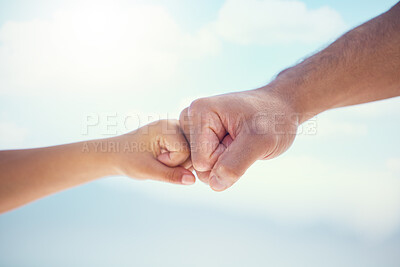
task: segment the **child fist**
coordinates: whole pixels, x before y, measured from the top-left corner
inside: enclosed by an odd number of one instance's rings
[[[192,172],[193,171],[190,155],[190,148],[180,128],[178,120],[159,120],[159,121],[151,123],[132,132],[112,138],[106,139],[109,144],[113,144],[115,153],[111,153],[111,160],[119,174],[126,175],[133,178],[140,179],[149,179],[162,181],[171,183],[189,185],[195,183],[195,177]]]

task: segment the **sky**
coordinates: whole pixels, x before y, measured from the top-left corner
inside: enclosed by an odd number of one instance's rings
[[[284,155],[269,161],[260,161],[253,165],[237,184],[225,192],[215,193],[199,181],[194,186],[184,187],[148,181],[137,181],[124,177],[109,177],[44,198],[0,216],[0,266],[133,266],[288,266],[400,266],[400,152],[400,107],[399,97],[387,100],[329,111],[319,115],[302,125],[292,147]],[[181,110],[200,97],[256,88],[266,84],[283,69],[322,49],[342,34],[363,22],[389,9],[396,1],[368,1],[230,0],[188,1],[178,0],[98,1],[0,0],[0,150],[47,146],[104,137],[108,117],[113,116],[116,134],[122,134],[160,118],[177,118]],[[85,131],[88,120],[95,118],[99,124]]]

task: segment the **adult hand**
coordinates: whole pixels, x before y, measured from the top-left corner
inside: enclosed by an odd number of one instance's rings
[[[222,191],[234,184],[256,160],[274,158],[287,150],[294,140],[298,124],[298,118],[292,105],[283,97],[270,88],[264,88],[198,99],[191,103],[189,107],[182,111],[180,118],[181,127],[190,143],[193,166],[201,180],[209,184],[214,191]]]
[[[214,190],[221,191],[231,186],[246,170],[255,160],[273,158],[284,152],[293,142],[298,124],[326,110],[400,96],[400,52],[399,48],[400,38],[400,3],[396,3],[390,10],[363,24],[345,34],[325,49],[280,73],[273,82],[261,89],[198,99],[182,112],[180,120],[187,139],[190,139],[193,166],[197,171],[200,179],[209,183]]]

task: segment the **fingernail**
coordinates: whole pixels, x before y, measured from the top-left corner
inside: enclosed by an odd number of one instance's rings
[[[228,187],[220,181],[216,176],[212,176],[210,179],[209,184],[212,189],[216,191],[222,191],[226,189]]]
[[[182,184],[186,185],[190,185],[195,183],[195,178],[191,175],[186,174],[182,176]]]

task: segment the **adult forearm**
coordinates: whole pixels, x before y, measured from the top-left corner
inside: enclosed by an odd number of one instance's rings
[[[400,95],[400,3],[387,12],[369,21],[345,34],[325,49],[295,66],[282,71],[272,83],[264,88],[268,91],[279,94],[292,104],[294,111],[300,114],[299,119],[300,123],[319,113],[329,109],[373,101],[392,97]]]
[[[109,157],[109,153],[102,153],[94,149],[94,142],[101,142],[99,141],[91,141],[86,143],[77,143],[44,148],[19,150],[0,151],[0,212],[4,212],[24,204],[41,197],[90,181],[103,176],[115,174]]]

